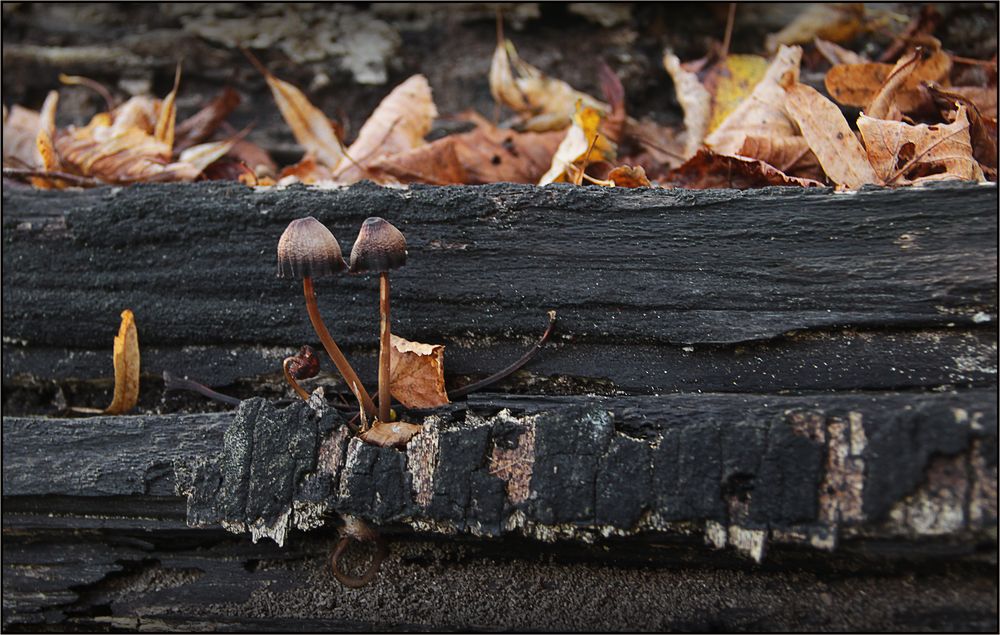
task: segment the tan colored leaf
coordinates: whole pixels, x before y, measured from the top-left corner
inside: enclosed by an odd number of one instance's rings
[[[415,435],[420,433],[422,429],[421,425],[414,424],[400,421],[396,422],[386,422],[376,421],[371,428],[359,435],[363,441],[380,447],[395,447],[400,449],[405,448],[408,443]]]
[[[489,79],[491,93],[496,101],[513,109],[524,121],[523,129],[539,132],[562,129],[571,123],[578,100],[586,108],[590,108],[605,116],[610,110],[609,106],[587,94],[576,90],[564,81],[546,76],[537,68],[520,59],[514,46],[509,40],[498,41],[491,63]]]
[[[344,148],[334,126],[324,113],[314,106],[297,87],[274,76],[262,66],[257,66],[264,76],[282,115],[299,144],[320,163],[331,168],[336,167],[344,157]]]
[[[832,66],[844,64],[861,64],[868,61],[865,57],[847,49],[835,43],[816,37],[814,43],[817,49]]]
[[[760,137],[748,136],[737,155],[749,158],[758,159],[775,167],[786,174],[818,180],[824,179],[824,173],[816,157],[805,138],[801,136],[789,137]]]
[[[901,119],[901,112],[913,108],[922,101],[922,94],[918,91],[920,81],[936,81],[947,76],[951,64],[949,56],[938,49],[935,53],[922,48],[915,48],[899,59],[890,72],[882,86],[865,110],[866,114],[876,119]],[[903,92],[912,93],[904,96]]]
[[[857,121],[865,144],[870,163],[881,182],[887,185],[901,185],[953,179],[984,181],[984,176],[978,162],[974,159],[969,130],[969,123],[965,106],[960,105],[953,123],[945,125],[911,125],[904,122],[879,120],[862,114]]]
[[[239,93],[230,87],[226,87],[223,91],[204,107],[192,116],[177,124],[173,149],[175,153],[182,151],[188,147],[208,140],[226,117],[234,111],[241,101]]]
[[[683,68],[679,58],[668,50],[664,55],[663,62],[665,68],[673,80],[676,96],[684,112],[684,124],[686,135],[684,154],[685,158],[690,158],[701,146],[707,132],[711,113],[711,96],[707,89],[702,85],[696,74]]]
[[[452,135],[404,152],[380,158],[370,164],[370,168],[377,173],[383,173],[402,183],[423,183],[439,185],[462,184],[467,182],[467,175],[457,156],[456,149],[456,135]]]
[[[951,64],[949,57],[940,50],[929,54],[925,59],[920,52],[914,50],[904,56],[894,65],[873,62],[835,65],[827,73],[823,82],[828,92],[839,104],[861,108],[871,111],[871,107],[881,92],[883,101],[891,100],[901,112],[912,112],[924,101],[918,88],[922,81],[941,81],[948,74]],[[895,80],[891,85],[887,85],[891,78]]]
[[[598,111],[588,107],[579,106],[573,118],[573,124],[569,129],[556,151],[549,169],[539,180],[539,185],[565,181],[579,183],[588,163],[613,159],[616,151],[615,145],[598,133],[601,117]]]
[[[923,85],[941,111],[943,116],[948,116],[957,112],[957,108],[961,105],[965,106],[970,125],[970,137],[973,149],[973,156],[981,165],[984,171],[989,171],[992,178],[995,178],[998,165],[997,129],[995,116],[991,118],[984,117],[975,101],[967,97],[956,89],[946,90],[931,81]],[[994,94],[994,109],[996,96]]]
[[[771,186],[817,187],[824,184],[813,180],[789,176],[763,161],[735,156],[718,155],[707,149],[703,149],[677,169],[671,171],[668,176],[669,183],[674,186],[695,189],[726,188],[744,189]]]
[[[283,185],[288,183],[299,182],[306,184],[314,184],[325,182],[332,181],[333,173],[328,167],[317,162],[316,158],[308,154],[301,160],[295,164],[282,169],[278,177],[278,183]]]
[[[795,82],[786,89],[786,107],[829,179],[838,185],[853,189],[879,181],[867,159],[866,153],[837,106],[811,87]]]
[[[258,178],[265,177],[271,178],[277,175],[278,171],[276,164],[267,151],[259,145],[242,138],[234,143],[227,156],[243,163],[252,170]]]
[[[3,153],[3,166],[17,168],[41,168],[41,162],[37,149],[37,138],[41,125],[39,112],[15,104],[6,115],[3,122],[3,135],[2,139]]]
[[[449,400],[445,389],[443,373],[443,362],[444,346],[419,343],[410,341],[396,335],[391,335],[390,364],[390,384],[392,396],[405,406],[412,408],[431,408],[447,404]]]
[[[718,154],[735,154],[742,146],[747,136],[768,137],[778,137],[793,136],[797,135],[795,126],[788,117],[784,108],[785,96],[780,83],[784,75],[797,81],[802,53],[801,47],[790,47],[782,46],[761,80],[754,89],[750,96],[743,100],[718,128],[705,138],[705,144]]]
[[[766,49],[770,52],[777,50],[780,45],[807,44],[817,37],[834,42],[845,42],[861,32],[864,27],[865,9],[863,3],[811,3],[788,24],[778,32],[767,36],[766,41]]]
[[[361,168],[384,156],[389,156],[411,150],[424,144],[424,138],[430,129],[437,112],[428,82],[424,76],[419,74],[411,77],[392,90],[382,101],[362,127],[356,140],[347,151],[350,159],[344,158],[334,171],[334,179],[344,183],[352,183],[372,176]]]
[[[953,86],[948,88],[948,91],[959,95],[970,102],[975,105],[981,116],[992,119],[997,119],[998,107],[997,109],[998,91],[996,86],[990,87],[968,86]]]
[[[630,188],[645,187],[651,187],[651,183],[647,177],[644,169],[640,166],[631,166],[625,165],[614,168],[609,174],[607,178],[614,183],[616,187],[626,187]]]
[[[178,64],[175,75],[175,81],[171,91],[161,103],[158,111],[157,118],[154,130],[154,138],[163,143],[172,151],[174,142],[176,118],[176,98],[179,87],[181,75],[181,66]]]
[[[140,355],[136,328],[133,313],[127,309],[121,313],[121,323],[118,335],[114,338],[113,357],[115,376],[114,394],[112,402],[105,411],[106,414],[118,415],[129,411],[134,408],[138,401],[140,372]]]

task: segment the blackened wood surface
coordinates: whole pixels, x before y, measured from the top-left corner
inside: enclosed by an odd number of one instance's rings
[[[297,283],[274,278],[276,240],[290,219],[312,214],[332,228],[347,252],[363,218],[381,214],[408,235],[409,264],[393,274],[394,330],[409,338],[448,344],[449,372],[471,375],[492,373],[504,358],[513,359],[544,327],[544,310],[557,308],[560,320],[553,347],[538,359],[540,374],[592,378],[622,390],[802,390],[986,385],[996,380],[997,192],[995,186],[963,186],[837,194],[786,189],[706,192],[511,186],[391,189],[362,185],[339,191],[288,190],[257,192],[234,185],[205,184],[54,193],[4,191],[4,376],[99,375],[109,343],[122,308],[135,311],[142,345],[157,372],[178,360],[184,371],[216,385],[276,368],[288,350],[313,339]],[[339,343],[351,349],[364,369],[376,336],[377,292],[373,278],[343,277],[317,285],[321,306]],[[219,363],[219,355],[235,355],[234,363]]]
[[[482,398],[431,420],[404,452],[366,445],[336,433],[343,428],[335,412],[318,420],[304,401],[279,411],[261,399],[245,401],[235,415],[116,417],[71,420],[3,419],[4,498],[127,496],[189,494],[187,520],[193,526],[225,526],[283,540],[287,528],[321,524],[325,512],[351,513],[381,525],[400,523],[438,532],[499,536],[512,531],[545,539],[683,531],[693,522],[716,547],[729,544],[760,560],[768,541],[801,543],[832,550],[843,535],[912,538],[947,535],[973,549],[996,519],[996,393],[990,389],[955,393],[780,396],[717,395],[617,398]]]

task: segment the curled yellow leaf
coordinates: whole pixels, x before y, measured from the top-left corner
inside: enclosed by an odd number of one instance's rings
[[[112,402],[104,413],[114,415],[126,413],[137,405],[139,391],[140,357],[136,328],[133,313],[127,309],[122,312],[120,329],[118,335],[114,338],[113,357],[115,376],[114,396]]]

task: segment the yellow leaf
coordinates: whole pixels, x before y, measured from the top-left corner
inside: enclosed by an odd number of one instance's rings
[[[443,345],[433,345],[410,341],[396,335],[391,335],[390,366],[390,384],[392,396],[405,406],[412,408],[433,408],[449,403],[443,376]]]
[[[616,152],[616,146],[604,136],[598,136],[598,127],[601,121],[601,114],[593,108],[585,107],[578,103],[576,113],[573,118],[573,124],[568,130],[565,137],[553,157],[551,167],[540,180],[538,185],[545,185],[550,183],[566,181],[568,176],[576,177],[581,176],[585,165],[593,162],[614,159]]]
[[[712,95],[712,114],[706,132],[710,133],[716,129],[754,89],[763,78],[768,66],[767,60],[762,57],[754,55],[729,55],[711,70],[706,80],[707,88]]]
[[[113,358],[115,374],[115,383],[113,401],[104,412],[107,414],[122,414],[134,408],[138,400],[140,367],[140,356],[136,328],[132,311],[127,309],[121,313],[121,323],[119,333],[114,339]]]

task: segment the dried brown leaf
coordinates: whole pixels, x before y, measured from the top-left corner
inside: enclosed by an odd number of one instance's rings
[[[949,116],[961,105],[965,106],[970,125],[970,138],[973,149],[973,155],[980,163],[984,170],[989,170],[994,178],[998,165],[997,129],[995,116],[992,120],[992,126],[984,117],[975,102],[954,89],[946,90],[932,82],[924,85],[934,101],[942,111],[942,116]]]
[[[114,393],[112,402],[105,411],[106,414],[119,415],[127,412],[134,408],[138,401],[140,372],[140,355],[134,316],[131,310],[126,309],[122,312],[119,334],[114,338],[113,355],[115,378]]]
[[[737,155],[749,158],[758,159],[775,167],[786,174],[817,180],[822,180],[824,176],[823,170],[805,138],[801,136],[789,137],[762,137],[748,136]]]
[[[391,335],[390,364],[390,384],[392,396],[403,405],[412,408],[433,408],[449,403],[443,377],[443,362],[444,346],[426,344],[410,341],[396,335]]]
[[[350,159],[344,158],[334,172],[334,178],[340,182],[352,183],[372,176],[363,168],[380,158],[411,150],[425,144],[424,138],[430,129],[437,112],[428,82],[424,76],[418,74],[411,77],[392,90],[381,102],[359,131],[358,139],[350,146],[347,153]]]
[[[801,47],[790,47],[782,46],[760,81],[749,96],[741,102],[718,128],[705,138],[705,144],[718,154],[734,154],[740,150],[747,136],[766,137],[797,136],[796,128],[787,115],[784,107],[785,97],[781,84],[782,78],[787,77],[797,82],[802,52]]]
[[[437,185],[464,184],[468,178],[456,152],[456,136],[449,136],[425,145],[400,153],[380,158],[370,164],[370,168],[373,172],[387,175],[390,180],[395,180],[401,183],[424,183]]]
[[[192,116],[177,124],[175,134],[174,151],[179,152],[191,146],[206,141],[214,133],[225,118],[234,111],[239,104],[241,99],[239,93],[230,87],[226,87],[223,91],[204,107]]]
[[[870,163],[881,182],[887,185],[919,184],[924,182],[955,179],[978,181],[985,181],[982,170],[973,156],[966,106],[962,105],[958,109],[954,122],[946,125],[913,125],[898,121],[878,120],[862,114],[857,121],[864,141]]]
[[[744,189],[771,186],[817,187],[824,185],[817,181],[787,175],[763,161],[736,156],[720,155],[707,149],[703,149],[680,167],[670,172],[668,176],[669,183],[675,186],[696,189],[725,188]]]
[[[335,167],[344,159],[344,148],[334,126],[324,113],[314,106],[297,87],[274,76],[262,66],[257,66],[264,76],[282,115],[299,144],[320,163],[331,168]]]
[[[37,150],[37,138],[41,125],[39,112],[15,104],[4,118],[2,143],[3,149],[3,166],[15,168],[41,168],[41,159]]]
[[[386,422],[376,421],[372,427],[358,436],[365,442],[381,447],[405,448],[409,441],[422,430],[422,426],[415,424],[400,421],[394,422]]]
[[[491,93],[496,101],[513,109],[524,120],[523,129],[539,132],[562,129],[570,124],[578,101],[585,107],[591,108],[603,115],[609,113],[609,106],[587,94],[576,90],[564,81],[546,76],[537,68],[520,59],[514,46],[509,40],[501,40],[496,47],[490,67],[489,80]]]
[[[841,186],[856,189],[866,184],[878,183],[878,179],[867,159],[867,155],[837,106],[811,87],[796,82],[786,88],[786,107],[830,180]]]
[[[941,51],[932,52],[925,58],[922,53],[914,50],[902,58],[894,65],[872,62],[853,64],[841,64],[834,66],[827,72],[824,81],[828,93],[841,105],[863,108],[870,112],[874,102],[881,94],[883,101],[890,101],[902,112],[911,112],[920,106],[923,100],[918,87],[922,81],[940,81],[947,76],[951,63],[947,55]],[[890,79],[895,79],[889,86]]]
[[[640,166],[634,166],[625,165],[614,168],[608,175],[607,179],[613,182],[616,187],[625,187],[629,188],[646,187],[651,187],[651,183],[647,177],[644,169]]]

